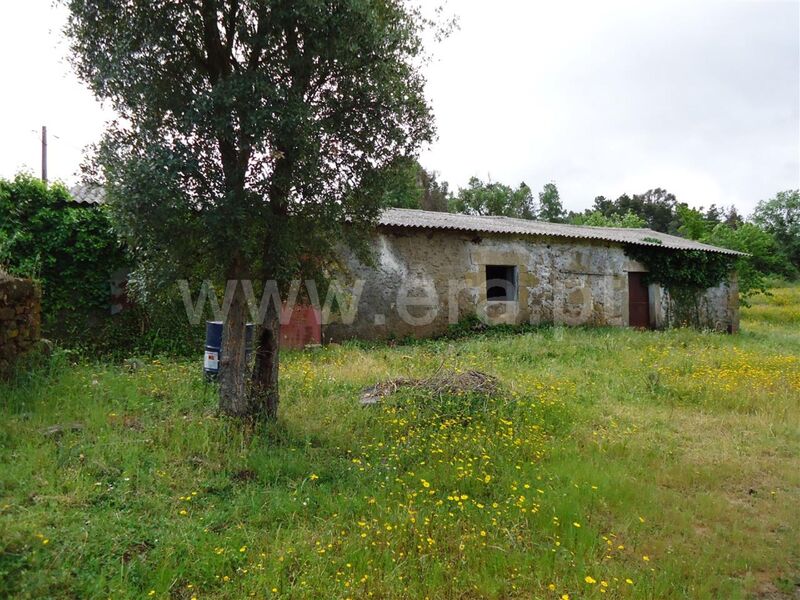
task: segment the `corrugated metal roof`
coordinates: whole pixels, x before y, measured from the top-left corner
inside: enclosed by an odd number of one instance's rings
[[[81,204],[94,205],[98,205],[105,202],[105,192],[101,185],[89,183],[81,183],[74,186],[69,190],[73,201]]]
[[[644,228],[627,228],[584,226],[545,222],[497,216],[479,216],[408,209],[391,208],[384,211],[379,220],[379,225],[389,227],[420,228],[520,235],[548,236],[581,239],[589,239],[683,250],[700,250],[735,255],[744,255],[742,253],[659,232]]]

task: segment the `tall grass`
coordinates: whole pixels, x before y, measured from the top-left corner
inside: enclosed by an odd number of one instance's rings
[[[65,354],[0,388],[0,592],[8,597],[333,598],[700,598],[791,597],[800,578],[800,437],[800,288],[790,286],[756,302],[745,313],[742,335],[728,336],[684,330],[646,333],[615,329],[542,328],[519,335],[487,333],[455,341],[434,341],[394,347],[337,346],[287,354],[283,363],[281,420],[277,425],[249,430],[216,415],[214,388],[203,381],[198,362],[157,360],[140,365],[85,364]],[[490,397],[403,390],[373,408],[359,406],[360,389],[385,378],[429,376],[438,369],[483,370],[500,379],[501,391]],[[46,427],[76,423],[82,428],[45,435]]]

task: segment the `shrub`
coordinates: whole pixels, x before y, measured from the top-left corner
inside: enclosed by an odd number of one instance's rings
[[[111,273],[126,265],[125,254],[112,230],[104,207],[82,205],[72,201],[67,189],[59,182],[48,186],[38,179],[23,173],[10,180],[0,179],[0,258],[11,274],[36,279],[41,283],[43,295],[42,307],[44,330],[50,330],[63,315],[77,312],[87,314],[108,309],[110,291],[109,278]]]
[[[12,180],[0,179],[0,261],[11,274],[37,279],[42,288],[42,333],[64,346],[79,350],[82,354],[122,356],[132,353],[185,355],[199,352],[203,338],[203,326],[191,326],[185,316],[183,304],[175,297],[146,302],[146,306],[136,306],[117,315],[110,315],[110,278],[113,273],[128,268],[132,262],[113,229],[106,206],[80,204],[72,200],[66,187],[60,183],[46,184],[29,174],[21,173]]]
[[[703,241],[749,254],[750,256],[740,258],[737,262],[736,266],[743,295],[747,295],[761,291],[766,287],[766,276],[770,275],[788,278],[793,278],[797,276],[797,271],[790,261],[788,257],[774,235],[755,224],[745,223],[737,228],[732,228],[725,224],[717,224]]]

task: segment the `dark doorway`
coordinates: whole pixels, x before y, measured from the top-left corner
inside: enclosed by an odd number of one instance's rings
[[[629,302],[629,324],[631,327],[644,328],[650,328],[650,307],[648,287],[643,281],[644,273],[638,272],[628,272]]]

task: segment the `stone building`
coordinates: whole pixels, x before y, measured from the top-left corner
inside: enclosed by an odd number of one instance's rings
[[[668,325],[670,300],[660,285],[645,285],[642,277],[647,268],[628,257],[624,249],[631,245],[655,246],[669,251],[698,250],[735,255],[739,253],[647,229],[578,226],[490,216],[475,216],[391,208],[382,214],[373,239],[375,264],[363,264],[346,251],[346,262],[354,280],[351,317],[324,325],[325,338],[332,341],[351,338],[374,339],[409,336],[422,337],[444,332],[449,325],[473,314],[492,324],[550,323],[572,325],[632,326],[658,329]],[[727,282],[706,291],[700,302],[700,325],[713,330],[733,332],[739,330],[738,289],[734,273]]]
[[[657,247],[667,251],[698,250],[736,256],[738,252],[646,229],[579,226],[491,216],[477,216],[407,209],[386,209],[380,217],[372,241],[375,259],[372,264],[363,264],[344,248],[342,258],[354,286],[344,301],[348,310],[332,311],[328,321],[315,306],[313,318],[306,318],[309,306],[298,312],[303,323],[290,323],[288,329],[304,328],[302,339],[291,345],[300,346],[317,340],[372,339],[432,336],[446,331],[449,326],[475,314],[489,324],[547,323],[573,325],[624,326],[660,328],[671,326],[672,305],[667,293],[659,285],[644,285],[643,276],[647,269],[627,255],[624,249],[633,245]],[[698,318],[701,327],[719,331],[736,332],[739,326],[738,287],[734,273],[728,281],[702,294]],[[73,188],[74,200],[91,206],[105,202],[103,189],[92,185]]]

